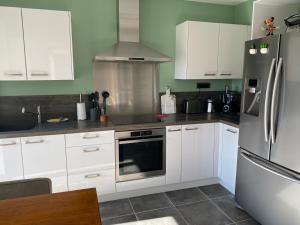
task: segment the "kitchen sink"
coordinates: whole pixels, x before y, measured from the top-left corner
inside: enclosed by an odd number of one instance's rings
[[[0,115],[0,132],[19,131],[26,130],[30,130],[36,127],[36,119],[31,115]]]

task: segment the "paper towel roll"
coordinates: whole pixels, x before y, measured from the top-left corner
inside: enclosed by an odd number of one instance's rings
[[[78,121],[85,120],[87,119],[86,112],[86,110],[85,103],[77,103],[77,117]]]

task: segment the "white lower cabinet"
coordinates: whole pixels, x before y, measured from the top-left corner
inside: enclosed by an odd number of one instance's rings
[[[67,177],[66,155],[65,150],[65,140],[64,135],[52,135],[50,136],[45,136],[27,137],[21,138],[24,172],[24,178],[28,179],[31,178],[50,178],[52,182],[52,192],[62,192],[68,190]]]
[[[20,138],[13,138],[11,139],[1,139],[0,142],[0,182],[23,179],[23,169],[22,158],[21,147]]]
[[[108,194],[113,193],[116,191],[115,182],[115,169],[109,169],[107,170],[103,170],[87,172],[73,174],[69,174],[68,178],[69,186],[69,190],[75,190],[89,188],[96,188],[97,190],[97,194],[100,195]]]
[[[188,125],[182,126],[182,181],[184,182],[198,180],[208,178],[212,178],[214,174],[214,124],[212,123],[210,124],[206,124]]]
[[[235,193],[236,173],[237,168],[238,146],[239,129],[228,125],[223,124],[222,127],[222,137],[220,153],[221,154],[220,161],[220,178],[222,185],[226,187],[230,192]]]
[[[67,153],[68,180],[69,190],[74,190],[88,188],[97,188],[97,195],[102,195],[114,193],[116,192],[115,172],[115,154],[114,131],[103,131],[105,132],[86,133],[70,134],[66,135],[66,140],[67,146],[77,146],[75,147],[67,147],[66,151]]]
[[[181,157],[182,151],[181,153],[182,145],[182,127],[180,126],[168,126],[170,127],[166,127],[166,184],[180,183],[181,181]]]

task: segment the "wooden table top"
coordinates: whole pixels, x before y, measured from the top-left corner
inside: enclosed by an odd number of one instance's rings
[[[30,197],[7,200],[0,201],[0,225],[101,225],[99,208],[96,191],[95,189],[87,189],[83,190],[53,194],[42,195]]]

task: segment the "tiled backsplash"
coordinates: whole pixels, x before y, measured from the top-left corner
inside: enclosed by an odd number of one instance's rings
[[[7,118],[16,118],[20,119],[28,117],[28,115],[21,115],[21,107],[26,107],[26,111],[32,111],[36,112],[36,105],[41,105],[42,119],[44,121],[50,118],[64,116],[62,117],[67,117],[71,120],[75,120],[77,118],[76,111],[76,103],[79,102],[79,95],[52,95],[48,96],[20,96],[4,97],[0,97],[0,120],[4,120]],[[216,112],[220,112],[222,106],[221,102],[222,98],[222,92],[177,92],[175,94],[177,98],[177,112],[180,113],[182,112],[182,107],[184,100],[198,98],[205,102],[206,99],[212,97],[214,100],[214,105]],[[89,118],[89,109],[91,106],[87,95],[83,95],[82,100],[86,103],[87,115]],[[239,99],[240,99],[240,94],[236,93]]]

